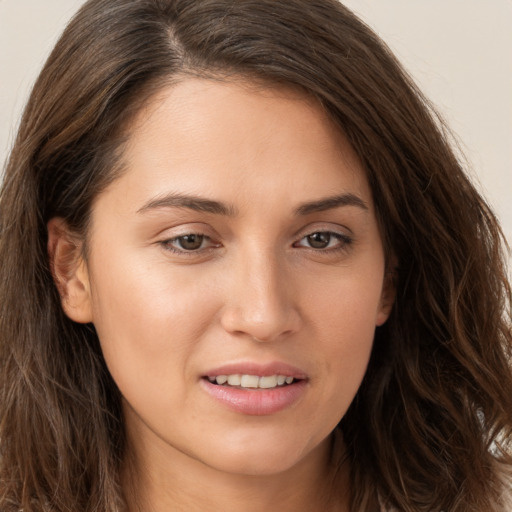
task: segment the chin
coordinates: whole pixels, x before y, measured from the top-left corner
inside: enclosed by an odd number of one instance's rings
[[[217,453],[211,466],[226,473],[250,476],[269,476],[291,470],[312,457],[324,457],[328,452],[330,443],[327,438],[316,442],[310,439],[298,439],[288,432],[284,432],[280,435],[274,435],[261,436],[249,435],[245,438],[240,436],[236,439],[228,438],[221,453]]]
[[[234,475],[260,477],[271,476],[286,472],[294,468],[301,460],[297,457],[289,457],[285,459],[276,457],[260,457],[249,460],[243,460],[230,457],[226,457],[221,463],[217,462],[213,467],[223,473]]]

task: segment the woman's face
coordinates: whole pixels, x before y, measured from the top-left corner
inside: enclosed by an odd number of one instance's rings
[[[384,286],[384,256],[371,193],[359,160],[317,104],[287,90],[261,89],[240,83],[187,79],[161,92],[135,120],[124,155],[125,172],[94,201],[88,244],[88,261],[77,271],[86,297],[78,320],[91,320],[95,325],[109,369],[123,396],[129,441],[138,454],[197,463],[232,473],[270,474],[279,472],[326,453],[327,437],[345,414],[365,374],[376,326],[386,321],[393,293]]]

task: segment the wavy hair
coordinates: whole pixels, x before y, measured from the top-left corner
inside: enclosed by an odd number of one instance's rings
[[[186,75],[227,79],[241,77],[274,86],[297,88],[320,103],[343,132],[363,163],[373,195],[388,260],[398,294],[389,322],[377,329],[371,360],[361,388],[340,425],[351,466],[352,512],[375,512],[380,504],[406,512],[496,512],[505,510],[505,490],[511,486],[512,376],[511,291],[507,276],[503,237],[495,216],[468,179],[451,146],[445,126],[382,41],[368,27],[336,0],[89,0],[71,21],[47,62],[30,96],[6,170],[0,197],[0,503],[1,511],[112,512],[124,509],[118,474],[126,444],[118,389],[108,373],[93,326],[74,323],[64,315],[48,263],[46,223],[54,216],[61,216],[78,232],[85,235],[93,199],[122,172],[117,166],[130,120],[157,90]]]

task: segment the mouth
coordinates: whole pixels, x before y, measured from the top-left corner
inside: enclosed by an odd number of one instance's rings
[[[263,376],[247,374],[232,374],[228,375],[211,375],[204,378],[214,385],[231,388],[256,390],[259,389],[266,389],[266,390],[286,387],[304,379],[298,379],[294,377],[280,374],[268,375]]]
[[[258,416],[271,415],[285,410],[300,402],[303,397],[309,393],[309,376],[299,369],[284,363],[257,364],[248,362],[228,364],[216,369],[211,369],[199,379],[205,392],[217,402],[237,413]]]

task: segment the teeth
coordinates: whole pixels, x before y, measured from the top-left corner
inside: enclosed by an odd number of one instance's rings
[[[241,387],[248,388],[257,388],[259,383],[259,380],[258,376],[250,375],[242,375],[241,378],[241,384],[240,382]]]
[[[280,375],[262,376],[242,374],[235,374],[231,375],[208,376],[208,380],[214,384],[234,386],[245,388],[253,388],[270,389],[287,384],[288,385],[294,381],[294,377]]]
[[[227,379],[227,383],[232,386],[240,386],[241,384],[241,377],[239,374],[235,374],[233,375],[229,375]]]
[[[278,375],[273,375],[275,376],[270,376],[260,377],[259,380],[259,387],[264,389],[273,388],[277,386]]]

